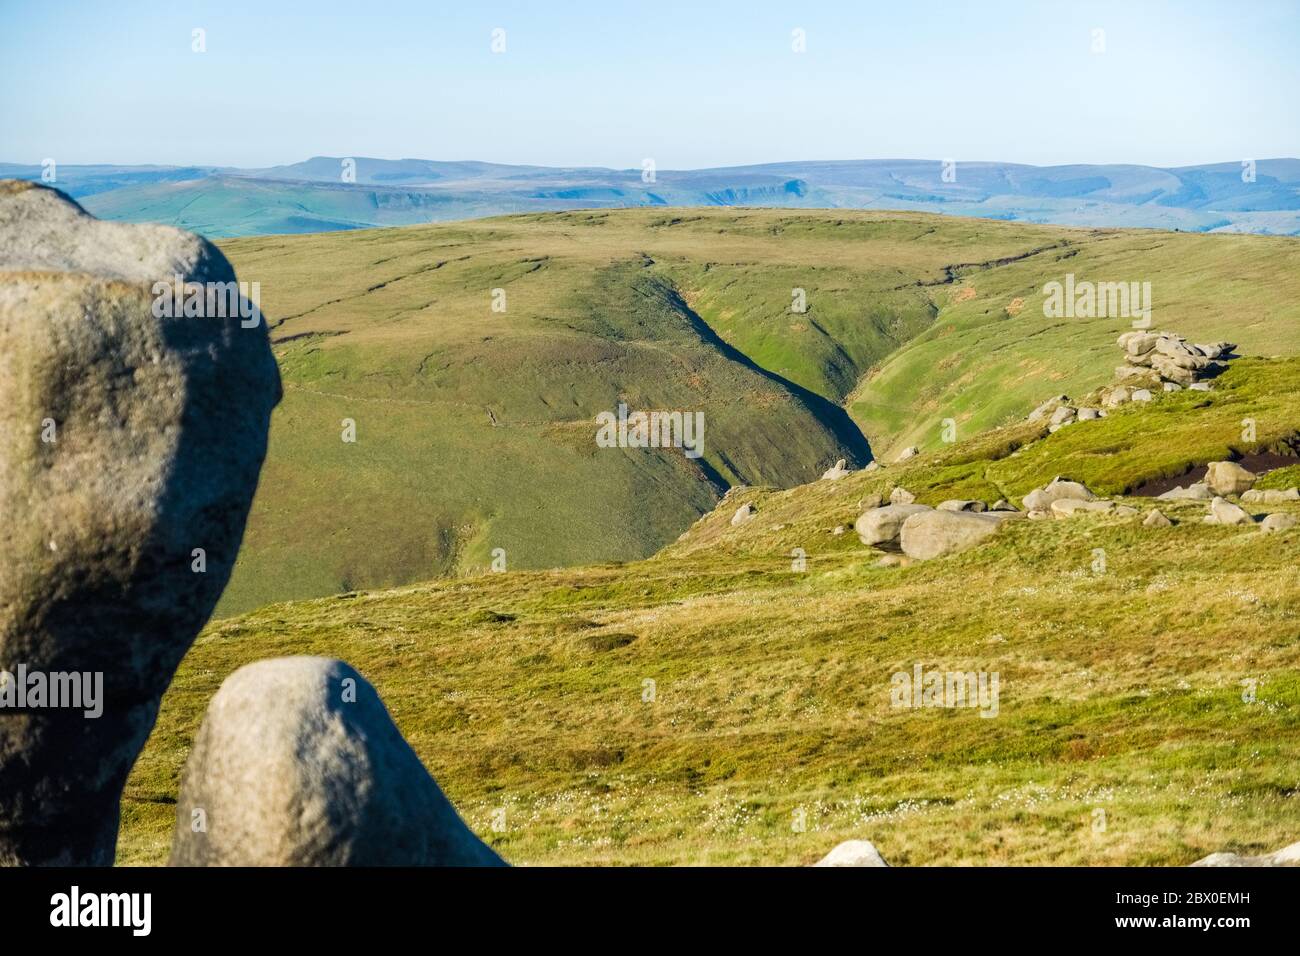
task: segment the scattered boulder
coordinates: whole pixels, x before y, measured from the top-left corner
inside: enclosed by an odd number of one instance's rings
[[[889,867],[871,842],[864,840],[851,840],[840,843],[813,866],[820,867]]]
[[[1157,496],[1157,500],[1211,500],[1214,496],[1207,485],[1203,482],[1198,482],[1185,487],[1177,486]]]
[[[910,446],[903,449],[894,461],[898,462],[902,462],[914,457],[920,453],[919,447],[915,446]]]
[[[883,467],[878,460],[873,460],[867,464],[863,470],[865,472],[872,472],[878,470]]]
[[[1130,397],[1132,401],[1139,402],[1148,402],[1152,401],[1154,397],[1152,392],[1144,387],[1133,391]]]
[[[1078,409],[1076,417],[1078,421],[1082,421],[1095,420],[1103,417],[1101,410],[1087,407],[1083,407]]]
[[[1072,498],[1088,501],[1096,496],[1081,483],[1058,477],[1043,488],[1034,490],[1024,496],[1022,504],[1029,511],[1046,511],[1050,509],[1053,502],[1059,499]]]
[[[1300,518],[1293,514],[1280,512],[1267,515],[1261,523],[1262,530],[1271,533],[1278,533],[1295,528],[1300,522]]]
[[[261,661],[241,668],[226,679],[210,703],[187,762],[177,807],[177,822],[170,863],[179,866],[501,866],[501,858],[469,830],[399,732],[375,689],[351,667],[340,661],[316,657],[288,657]]]
[[[1002,512],[1018,512],[1018,509],[1005,499],[1000,499],[988,510]]]
[[[1076,409],[1068,405],[1064,405],[1057,408],[1053,413],[1049,419],[1049,425],[1054,427],[1070,423],[1074,421],[1076,414]]]
[[[928,510],[911,515],[902,524],[899,539],[903,553],[916,560],[928,560],[965,550],[978,544],[997,532],[1004,519],[995,513],[980,513]]]
[[[1221,497],[1214,497],[1210,506],[1210,516],[1215,519],[1214,523],[1225,525],[1238,525],[1253,524],[1254,520],[1251,515],[1239,506],[1227,501]]]
[[[1272,853],[1255,856],[1243,856],[1230,852],[1214,853],[1189,865],[1196,867],[1265,867],[1300,866],[1300,841]]]
[[[1143,526],[1148,528],[1171,527],[1174,523],[1158,509],[1152,509],[1146,516],[1143,521]]]
[[[928,506],[916,504],[893,504],[867,511],[860,516],[854,526],[861,541],[865,545],[883,550],[895,551],[899,549],[900,532],[904,522],[911,516],[932,510]]]
[[[860,510],[866,510],[880,507],[883,503],[883,499],[880,493],[874,493],[860,500],[858,504]]]
[[[1293,487],[1285,490],[1277,489],[1251,489],[1241,493],[1240,499],[1243,503],[1268,505],[1279,504],[1300,500],[1300,488]]]
[[[1053,398],[1048,399],[1030,413],[1027,417],[1027,421],[1032,422],[1040,421],[1047,417],[1050,412],[1059,405],[1070,402],[1069,396],[1064,395],[1060,395]]]
[[[839,459],[831,469],[829,469],[822,474],[822,480],[838,480],[850,474],[852,469],[847,468],[846,459]]]
[[[266,449],[270,413],[281,395],[278,371],[260,314],[221,316],[155,317],[153,288],[157,282],[235,283],[235,272],[219,250],[201,237],[170,227],[98,221],[59,191],[26,182],[0,181],[0,516],[0,667],[23,663],[29,671],[103,674],[96,720],[72,708],[9,710],[0,715],[0,865],[110,865],[115,858],[121,789],[157,717],[158,704],[178,664],[213,609],[230,576]],[[39,438],[45,420],[52,424],[54,441]],[[204,570],[194,569],[201,548]]]
[[[1181,391],[1183,387],[1177,383],[1166,381],[1161,384],[1164,392],[1174,392]]]
[[[937,510],[954,511],[979,512],[983,512],[987,510],[986,503],[978,500],[956,499],[944,501],[937,506]]]
[[[890,491],[889,502],[892,505],[905,505],[915,503],[915,495],[901,487],[896,487]]]
[[[737,526],[751,519],[757,512],[756,508],[751,503],[747,503],[740,506],[733,515],[730,522],[732,526]]]
[[[1098,513],[1106,513],[1114,510],[1116,506],[1114,502],[1106,500],[1087,500],[1075,498],[1060,498],[1053,501],[1050,508],[1053,514],[1063,517],[1067,517],[1082,511]]]
[[[1203,391],[1211,391],[1211,384],[1208,382],[1195,382],[1186,387],[1192,390]]]
[[[1238,495],[1251,489],[1257,479],[1256,475],[1234,462],[1228,461],[1221,461],[1208,464],[1205,482],[1212,494],[1221,496]]]

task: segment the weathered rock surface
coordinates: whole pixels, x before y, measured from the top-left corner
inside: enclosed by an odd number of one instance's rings
[[[886,506],[864,512],[855,523],[855,528],[863,544],[884,550],[898,550],[900,533],[903,524],[910,516],[932,510],[928,506],[916,504],[899,504]]]
[[[1171,527],[1174,523],[1158,509],[1152,509],[1145,517],[1143,521],[1143,525],[1148,528]]]
[[[903,554],[917,560],[928,560],[965,550],[976,545],[996,533],[1004,520],[1014,517],[1013,513],[981,513],[928,510],[908,517],[902,524],[899,539]]]
[[[1289,489],[1251,489],[1241,493],[1240,500],[1247,504],[1283,504],[1294,501],[1300,500],[1300,488],[1293,487]]]
[[[1157,500],[1211,500],[1214,496],[1207,485],[1201,481],[1185,487],[1178,486],[1157,496]]]
[[[316,657],[289,657],[262,661],[240,668],[226,680],[211,701],[187,763],[178,804],[171,864],[185,866],[503,866],[501,859],[465,825],[394,724],[374,688],[345,662]]]
[[[820,867],[889,867],[873,844],[865,840],[850,840],[839,844],[813,866]]]
[[[906,505],[913,504],[917,498],[914,494],[902,487],[896,487],[890,491],[889,502],[892,505]]]
[[[1243,856],[1230,852],[1214,853],[1191,864],[1196,867],[1265,867],[1300,866],[1300,841],[1272,853],[1255,856]]]
[[[986,503],[980,500],[960,499],[950,499],[940,503],[936,510],[975,512],[983,512],[988,510]]]
[[[1214,497],[1210,506],[1210,516],[1214,518],[1214,522],[1223,525],[1244,525],[1254,523],[1251,515],[1239,506],[1227,501],[1221,497]]]
[[[757,512],[756,508],[749,502],[738,507],[732,517],[730,522],[732,526],[737,526],[751,519]]]
[[[920,453],[919,447],[915,446],[910,446],[903,449],[895,459],[896,462],[902,462],[914,457]]]
[[[838,480],[846,476],[853,471],[847,467],[846,459],[838,459],[832,468],[824,472],[821,476],[822,480]]]
[[[1274,513],[1266,516],[1261,523],[1261,529],[1266,532],[1275,533],[1290,530],[1300,525],[1300,518],[1293,514],[1287,513]]]
[[[1251,489],[1257,479],[1256,475],[1234,462],[1227,461],[1209,463],[1205,480],[1206,485],[1213,494],[1221,496],[1239,495]]]
[[[1043,488],[1034,490],[1025,495],[1022,502],[1026,510],[1035,511],[1045,511],[1050,509],[1053,502],[1060,499],[1070,498],[1084,500],[1091,500],[1096,496],[1081,483],[1058,477]]]
[[[99,222],[62,194],[33,184],[0,180],[0,516],[0,669],[103,674],[102,716],[90,720],[81,709],[0,710],[0,864],[112,864],[123,784],[156,718],[158,703],[185,651],[208,618],[230,575],[266,449],[269,416],[281,390],[264,322],[241,328],[240,316],[155,318],[154,282],[234,282],[234,272],[220,251],[202,238],[168,227]]]

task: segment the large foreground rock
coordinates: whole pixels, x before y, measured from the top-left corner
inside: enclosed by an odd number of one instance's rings
[[[1213,494],[1220,496],[1240,495],[1251,489],[1257,479],[1256,475],[1234,462],[1226,461],[1208,463],[1205,483]]]
[[[839,844],[813,866],[818,867],[889,867],[870,840],[849,840]]]
[[[0,670],[69,673],[102,675],[102,715],[87,718],[84,707],[0,709],[0,864],[108,864],[114,860],[121,788],[155,720],[159,700],[181,658],[212,611],[230,575],[266,448],[269,415],[281,392],[264,322],[243,328],[239,318],[155,318],[152,286],[156,281],[231,282],[235,274],[221,253],[205,240],[173,228],[97,222],[61,193],[28,183],[0,181]]]
[[[1272,853],[1255,856],[1243,856],[1230,852],[1221,852],[1212,854],[1191,864],[1196,867],[1265,867],[1300,866],[1300,841]]]
[[[928,560],[970,548],[996,533],[1002,523],[1016,513],[981,513],[933,510],[911,516],[903,523],[900,534],[900,542],[903,553],[913,559]]]
[[[1080,483],[1057,477],[1045,487],[1034,490],[1025,495],[1022,502],[1026,510],[1035,511],[1048,511],[1055,501],[1065,499],[1092,500],[1095,496],[1087,487]]]
[[[344,662],[314,657],[291,657],[263,661],[243,667],[228,678],[211,701],[187,764],[177,811],[177,825],[171,858],[172,865],[296,866],[503,865],[499,857],[464,824],[393,723],[377,693],[366,680]]]

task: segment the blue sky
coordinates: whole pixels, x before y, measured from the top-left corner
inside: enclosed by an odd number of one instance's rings
[[[1037,163],[1130,162],[1164,166],[1300,155],[1300,2],[900,2],[592,3],[284,2],[63,2],[0,0],[0,160],[265,166],[324,155],[635,167],[651,156],[662,170],[787,160],[914,157]],[[792,52],[792,30],[806,30],[807,52]],[[194,28],[206,30],[206,53],[191,51]],[[506,52],[490,51],[494,28],[505,29]],[[1105,30],[1105,52],[1093,52],[1093,29]]]

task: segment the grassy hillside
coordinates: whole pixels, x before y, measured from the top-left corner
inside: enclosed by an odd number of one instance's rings
[[[1047,320],[1042,317],[1041,286],[1073,270],[1081,279],[1151,281],[1157,326],[1240,343],[1247,354],[1292,354],[1300,341],[1300,247],[1294,239],[1079,230],[903,213],[748,210],[624,210],[523,216],[435,226],[234,240],[222,244],[245,281],[258,281],[287,387],[242,555],[219,613],[233,614],[271,602],[482,570],[501,547],[512,570],[645,558],[677,536],[734,484],[790,486],[811,480],[840,456],[864,464],[874,448],[888,460],[906,443],[938,448],[942,419],[955,418],[960,436],[1021,416],[1049,394],[1087,390],[1109,379],[1118,354],[1112,341],[1126,320]],[[705,456],[694,462],[677,451],[596,448],[595,416],[622,401],[635,410],[699,410],[705,414]],[[341,441],[343,419],[356,422],[356,444]],[[505,290],[505,312],[493,311],[493,289]],[[792,310],[795,289],[802,289],[807,311]]]
[[[1134,518],[1093,515],[1061,520],[1009,522],[994,539],[962,555],[899,567],[881,567],[853,533],[831,533],[857,516],[862,498],[903,485],[931,503],[953,496],[1018,497],[1063,472],[1113,493],[1224,454],[1300,448],[1300,360],[1242,359],[1207,393],[1180,393],[1055,432],[1025,422],[986,432],[899,465],[793,488],[739,490],[653,560],[547,572],[509,572],[275,606],[210,626],[182,665],[126,791],[120,858],[123,863],[160,862],[167,853],[181,768],[207,702],[226,675],[246,662],[283,653],[344,657],[376,684],[400,727],[470,824],[514,863],[809,863],[846,838],[869,838],[893,864],[1184,864],[1219,848],[1259,852],[1295,841],[1300,826],[1300,529],[1279,534],[1203,524],[1204,502],[1160,503],[1178,525],[1147,530]],[[891,707],[891,675],[917,665],[1000,674],[999,714],[986,720],[976,710]],[[734,528],[729,515],[745,500],[757,505],[756,517]],[[1256,441],[1243,443],[1240,420],[1258,421]],[[1275,486],[1297,470],[1292,466],[1261,484]],[[505,808],[505,830],[493,832],[493,814]],[[803,571],[791,562],[796,547],[808,557]]]

